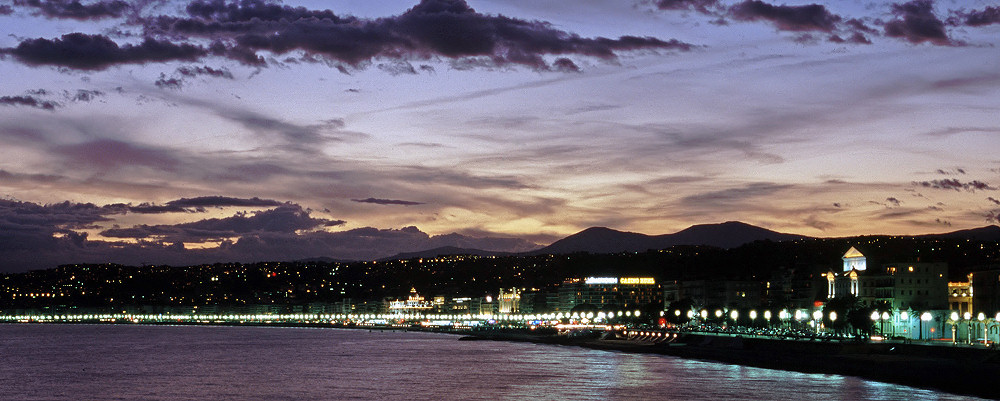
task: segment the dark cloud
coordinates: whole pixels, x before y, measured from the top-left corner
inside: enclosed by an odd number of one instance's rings
[[[944,226],[952,226],[952,224],[950,221],[939,219],[941,218],[939,218],[935,219],[936,224],[937,223]]]
[[[232,73],[226,68],[218,68],[218,69],[207,66],[186,66],[177,68],[176,73],[185,77],[208,76],[218,78],[233,79],[234,77]]]
[[[404,60],[396,60],[386,63],[379,63],[376,67],[392,75],[401,75],[405,74],[412,75],[417,74],[416,68],[410,63]]]
[[[987,222],[1000,224],[1000,210],[993,210],[984,215],[984,216]]]
[[[10,5],[0,5],[0,15],[9,15],[13,14],[14,10],[13,9]]]
[[[183,88],[183,80],[179,78],[172,78],[162,74],[160,76],[154,83],[155,86],[162,89],[172,89],[177,90]]]
[[[206,212],[205,208],[216,207],[274,207],[284,205],[277,200],[263,199],[257,197],[249,198],[239,198],[220,196],[204,196],[193,198],[183,198],[167,202],[163,205],[159,205],[151,203],[143,203],[136,206],[122,204],[110,205],[106,207],[118,207],[133,213],[148,214],[171,213],[200,212]]]
[[[567,58],[559,58],[553,62],[552,67],[553,70],[563,72],[580,72],[580,68],[571,60]]]
[[[976,180],[968,182],[962,182],[956,179],[944,179],[942,180],[938,180],[915,182],[913,184],[923,187],[936,189],[965,190],[972,192],[976,190],[996,190],[997,188],[991,186],[987,183]]]
[[[828,39],[830,42],[839,43],[866,44],[872,44],[871,40],[869,39],[863,34],[859,32],[854,32],[846,38],[840,36],[835,34],[830,36]]]
[[[856,32],[862,32],[871,34],[875,34],[879,31],[871,27],[870,27],[863,21],[856,18],[852,18],[845,21],[844,20],[844,24],[850,29]]]
[[[538,245],[521,239],[498,237],[474,237],[458,234],[430,236],[415,227],[396,229],[361,228],[337,232],[326,231],[320,228],[342,225],[344,221],[313,218],[298,205],[283,204],[272,210],[254,213],[241,213],[229,218],[211,219],[176,225],[140,225],[126,228],[116,227],[106,230],[108,238],[121,238],[129,241],[89,239],[86,233],[75,232],[73,228],[93,227],[95,223],[107,223],[107,215],[123,213],[127,209],[121,205],[100,206],[68,202],[46,205],[0,199],[0,271],[19,271],[52,267],[69,263],[102,263],[191,265],[223,261],[246,262],[270,260],[294,260],[316,257],[328,257],[353,260],[373,260],[397,254],[447,246],[511,252],[520,252],[538,249]],[[222,241],[218,248],[198,249],[185,249],[181,240],[204,242],[218,239]],[[185,204],[211,204],[208,197],[189,199]],[[239,203],[221,198],[217,204]]]
[[[956,18],[949,19],[949,23],[957,25],[980,26],[995,24],[1000,23],[1000,7],[987,6],[982,10],[967,12],[957,12]]]
[[[77,0],[14,0],[14,5],[24,7],[30,7],[35,9],[42,15],[49,18],[87,20],[95,20],[107,18],[114,18],[121,17],[126,11],[130,9],[130,5],[126,1],[114,0],[110,1],[104,0],[83,4]]]
[[[359,68],[375,59],[395,61],[441,57],[492,66],[521,65],[540,70],[560,69],[549,65],[543,56],[558,55],[575,55],[595,57],[611,61],[617,59],[616,52],[640,50],[689,50],[691,45],[674,40],[666,41],[650,37],[623,36],[617,39],[583,37],[556,29],[546,22],[521,20],[500,15],[489,15],[478,13],[462,0],[424,0],[401,15],[373,20],[339,16],[328,10],[313,10],[270,3],[262,0],[246,0],[235,2],[199,0],[191,3],[186,9],[188,18],[162,16],[149,19],[145,27],[148,34],[176,37],[199,37],[216,41],[210,48],[212,53],[250,64],[260,64],[262,57],[256,53],[262,51],[278,54],[300,51]],[[382,65],[391,71],[409,73],[411,68],[399,69],[400,64],[390,62]]]
[[[25,64],[34,65],[51,65],[84,70],[101,70],[119,64],[139,64],[151,62],[163,62],[177,60],[193,60],[208,54],[203,48],[189,44],[176,44],[147,37],[138,45],[127,44],[120,46],[109,38],[102,35],[90,35],[82,33],[70,33],[55,39],[38,38],[23,41],[13,48],[3,49],[4,53],[9,53]]]
[[[937,45],[950,45],[954,44],[947,34],[944,23],[933,13],[933,0],[915,0],[900,4],[893,4],[892,13],[898,18],[886,23],[884,27],[886,36],[901,38],[913,43],[930,42]]]
[[[20,250],[31,250],[42,251],[52,249],[55,245],[57,235],[65,235],[73,228],[89,226],[96,222],[108,220],[105,216],[109,211],[90,203],[83,204],[68,202],[45,205],[4,199],[0,199],[0,253],[7,251]]]
[[[829,12],[824,5],[813,4],[798,6],[774,5],[757,0],[747,0],[731,7],[728,12],[732,18],[745,21],[768,21],[774,24],[779,30],[796,31],[816,31],[831,32],[836,28],[842,17]]]
[[[53,110],[61,105],[51,101],[43,100],[29,95],[27,96],[4,96],[0,97],[0,105],[9,106],[24,106],[37,108],[47,110]]]
[[[173,225],[140,225],[129,228],[112,228],[101,232],[102,236],[113,238],[127,238],[142,239],[154,237],[165,242],[200,242],[237,237],[249,234],[269,232],[293,234],[301,230],[312,230],[323,226],[343,225],[344,221],[315,218],[311,217],[309,212],[294,204],[283,204],[273,209],[251,213],[241,212],[230,217],[206,219],[193,222]],[[210,203],[197,200],[193,203]]]
[[[654,3],[656,7],[662,10],[692,10],[707,14],[711,13],[711,10],[719,8],[720,4],[718,0],[659,0]]]
[[[66,97],[73,101],[78,102],[88,102],[92,101],[97,98],[105,95],[105,93],[97,90],[85,90],[81,89],[72,94],[67,92]]]
[[[988,197],[987,200],[997,205],[1000,205],[1000,200],[997,199],[992,197]]]
[[[240,198],[220,196],[205,196],[193,198],[183,198],[168,202],[167,205],[186,207],[270,207],[284,205],[277,200],[263,199],[257,197],[247,198]]]
[[[425,203],[419,202],[410,201],[402,200],[386,199],[370,198],[365,199],[350,199],[354,202],[365,203],[370,203],[382,205],[401,205],[405,206],[416,205],[421,205]]]
[[[900,200],[894,197],[888,197],[890,198],[886,198],[886,202],[894,206],[900,206],[901,202]]]

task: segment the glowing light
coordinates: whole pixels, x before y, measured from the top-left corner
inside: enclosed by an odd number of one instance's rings
[[[651,285],[655,285],[655,279],[650,277],[624,277],[620,279],[620,284],[628,284],[632,285],[636,284]]]
[[[618,278],[612,277],[587,277],[584,281],[585,283],[590,285],[595,284],[618,284]]]

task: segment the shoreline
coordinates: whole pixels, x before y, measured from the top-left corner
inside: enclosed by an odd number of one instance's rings
[[[193,326],[324,328],[335,329],[402,332],[422,332],[457,335],[457,341],[502,341],[571,346],[604,351],[653,354],[770,369],[819,374],[835,374],[989,399],[1000,399],[1000,384],[991,379],[1000,377],[1000,351],[988,349],[931,345],[887,343],[864,343],[792,340],[757,337],[735,337],[698,333],[683,333],[673,342],[655,342],[615,339],[571,337],[518,329],[472,330],[468,328],[367,326],[284,322],[106,322],[82,321],[73,322],[3,322],[10,325],[31,324]]]
[[[523,333],[482,331],[470,333],[464,340],[511,341],[573,346],[598,350],[662,355],[770,369],[822,374],[834,374],[857,377],[864,379],[991,399],[1000,399],[1000,383],[996,383],[994,378],[1000,378],[1000,352],[988,349],[888,343],[848,343],[805,341],[750,337],[731,337],[702,334],[684,334],[672,344],[608,339],[579,339]]]

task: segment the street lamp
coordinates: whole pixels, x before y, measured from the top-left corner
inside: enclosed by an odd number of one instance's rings
[[[920,339],[922,340],[923,329],[922,328],[923,322],[932,320],[932,316],[930,312],[924,312],[920,317],[919,322],[920,320]]]
[[[981,323],[983,324],[983,345],[986,346],[987,344],[986,328],[985,317],[984,313],[980,312],[977,316],[977,320]]]
[[[952,323],[953,343],[953,344],[957,344],[957,327],[959,320],[959,316],[958,312],[952,312],[950,316],[950,319]]]
[[[879,311],[873,311],[871,315],[870,314],[870,318],[873,322],[873,324],[879,320],[880,316],[878,312]],[[884,333],[881,333],[881,327],[880,329],[880,334],[884,335]]]
[[[972,316],[970,312],[965,312],[963,315],[964,320],[966,321],[967,327],[967,343],[971,345],[972,343],[971,332],[972,320]]]

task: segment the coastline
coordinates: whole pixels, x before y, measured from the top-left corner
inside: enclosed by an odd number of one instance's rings
[[[733,337],[699,334],[684,334],[673,343],[658,343],[610,339],[574,338],[507,331],[480,331],[471,333],[462,340],[518,341],[545,344],[575,346],[591,349],[622,352],[656,354],[771,369],[852,376],[870,380],[936,390],[991,399],[1000,399],[1000,383],[994,382],[995,378],[1000,378],[1000,352],[981,348],[887,343],[849,343],[791,340],[751,337]]]
[[[241,326],[321,328],[376,331],[425,332],[457,335],[457,341],[505,341],[581,347],[589,349],[618,352],[654,354],[779,370],[850,376],[876,381],[910,386],[990,399],[1000,399],[1000,384],[992,381],[1000,376],[1000,351],[975,347],[885,343],[865,343],[795,340],[754,337],[741,337],[696,333],[683,333],[672,343],[586,337],[574,337],[516,329],[471,330],[439,327],[399,326],[375,326],[294,322],[102,322],[69,322],[5,323],[14,325],[29,324],[162,325],[185,326]]]

